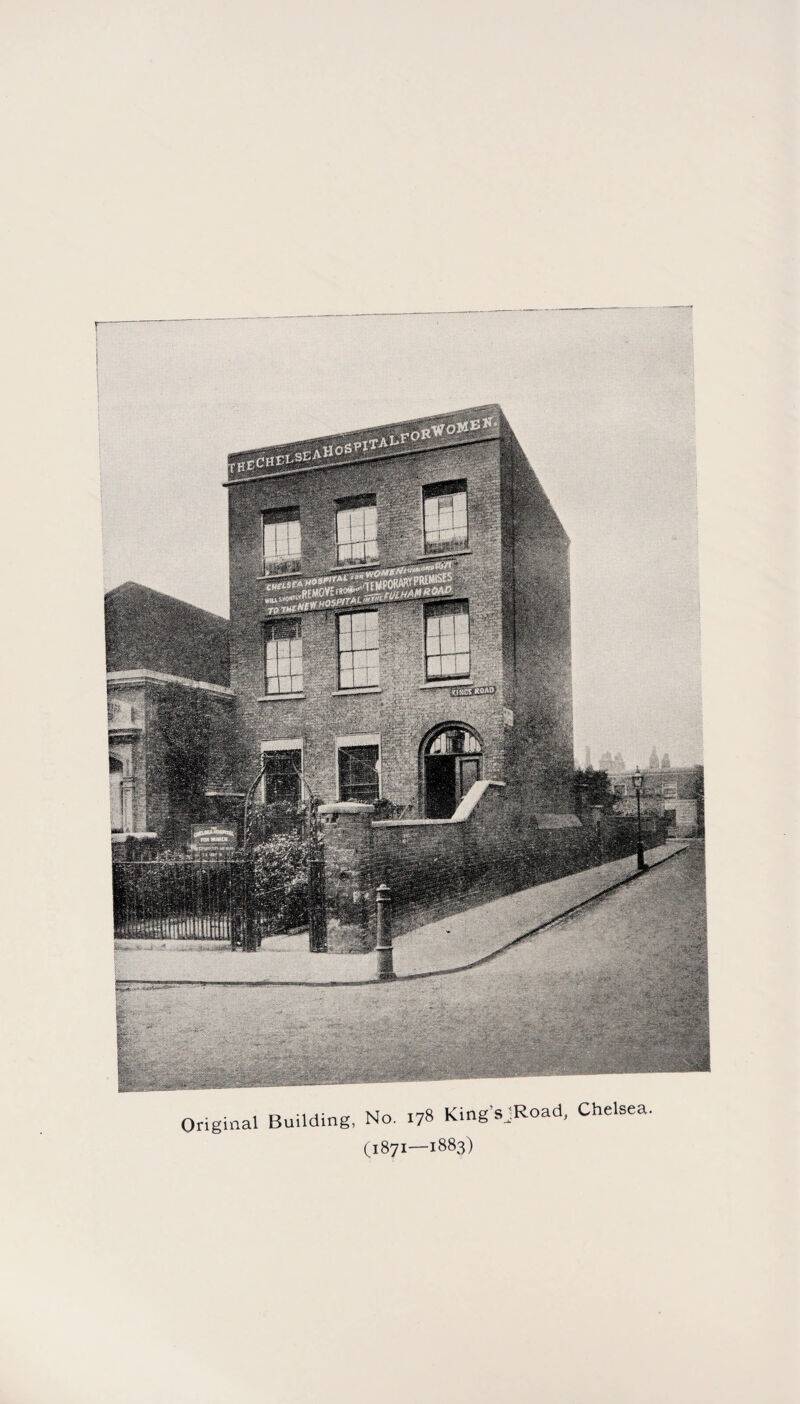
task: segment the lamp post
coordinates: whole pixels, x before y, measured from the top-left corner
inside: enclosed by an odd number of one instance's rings
[[[643,776],[638,764],[632,778],[637,800],[637,870],[641,872],[646,870],[647,866],[644,860],[644,848],[642,838],[641,815],[641,796],[643,784]]]

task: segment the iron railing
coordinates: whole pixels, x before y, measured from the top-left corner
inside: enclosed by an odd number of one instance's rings
[[[272,904],[262,896],[256,902],[254,865],[250,857],[202,857],[165,863],[157,860],[112,862],[115,937],[123,939],[195,940],[227,942],[233,947],[255,948],[262,938],[274,930]]]

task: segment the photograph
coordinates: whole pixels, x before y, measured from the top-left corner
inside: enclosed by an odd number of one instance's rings
[[[710,1066],[704,884],[704,815],[691,308],[674,307],[99,324],[97,340],[104,549],[110,826],[120,1091],[707,1070]]]

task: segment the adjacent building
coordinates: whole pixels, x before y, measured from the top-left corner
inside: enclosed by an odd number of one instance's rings
[[[573,746],[568,536],[499,405],[493,405],[228,455],[230,579],[230,686],[236,697],[243,758],[239,789],[264,765],[263,801],[382,801],[390,813],[432,820],[450,819],[476,779],[504,781],[506,813],[540,825],[572,811]],[[215,676],[206,684],[226,692],[229,679]]]
[[[229,681],[228,620],[134,582],[126,582],[105,594],[109,768],[112,839],[121,844],[130,837],[156,839],[179,846],[188,840],[191,824],[209,814],[209,788],[230,786],[230,772],[235,763],[233,695]]]
[[[704,833],[704,801],[703,766],[669,767],[659,763],[656,755],[657,764],[642,771],[641,809],[644,815],[663,817],[667,823],[667,832],[670,837],[695,837]],[[609,775],[609,783],[615,798],[615,809],[624,815],[633,816],[637,811],[636,793],[633,781],[633,771],[611,771]]]

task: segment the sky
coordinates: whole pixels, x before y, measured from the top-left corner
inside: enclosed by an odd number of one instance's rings
[[[603,751],[620,752],[628,766],[645,765],[654,746],[677,766],[702,762],[696,482],[691,310],[684,307],[103,323],[98,326],[98,374],[105,589],[131,579],[225,615],[229,614],[226,462],[228,453],[499,402],[571,539],[572,630],[575,756],[583,765],[587,745],[596,766]]]

